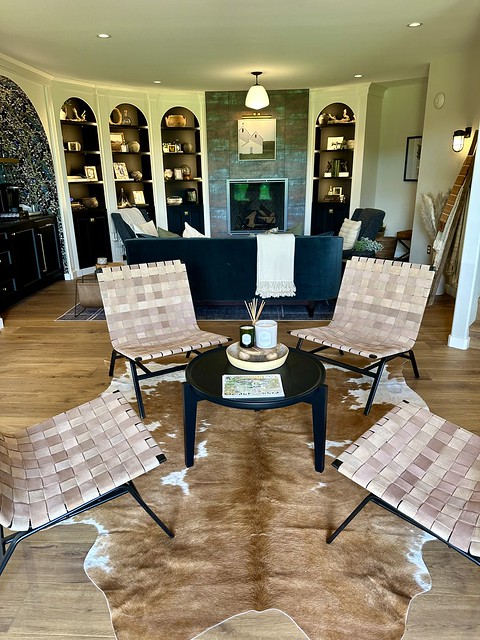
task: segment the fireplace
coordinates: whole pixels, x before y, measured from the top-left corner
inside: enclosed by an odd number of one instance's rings
[[[278,227],[279,231],[285,231],[286,227],[287,191],[288,183],[287,179],[239,179],[227,181],[227,210],[228,230],[230,234],[263,232],[270,229]]]

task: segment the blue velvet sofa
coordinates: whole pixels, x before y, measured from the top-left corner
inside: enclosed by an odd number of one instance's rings
[[[255,295],[256,281],[257,242],[255,237],[221,238],[138,238],[125,240],[126,255],[128,264],[137,264],[178,259],[185,263],[194,302],[205,304],[239,302],[252,299]],[[333,299],[337,297],[341,280],[343,239],[339,237],[325,236],[296,236],[295,241],[294,279],[296,287],[296,298],[272,299],[272,302],[293,303],[307,302],[312,313],[316,301]]]

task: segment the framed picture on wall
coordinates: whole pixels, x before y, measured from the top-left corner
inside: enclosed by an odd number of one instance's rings
[[[419,168],[422,144],[422,136],[413,136],[407,138],[404,173],[403,181],[418,181]]]
[[[263,118],[245,118],[238,121],[238,160],[275,160],[276,156],[276,120],[268,118]]]

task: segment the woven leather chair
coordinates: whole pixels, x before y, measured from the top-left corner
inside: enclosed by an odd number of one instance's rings
[[[129,361],[140,417],[146,417],[141,393],[140,380],[183,369],[186,364],[155,371],[148,369],[145,363],[165,357],[183,353],[189,354],[203,348],[228,342],[230,338],[222,335],[201,330],[197,324],[185,265],[179,261],[153,263],[106,268],[97,272],[112,348],[109,376],[113,376],[116,359],[123,357]]]
[[[170,538],[174,535],[142,499],[132,480],[156,467],[166,459],[150,434],[121,393],[117,391],[100,397],[12,435],[0,435],[0,512],[1,574],[19,542],[33,534],[122,495],[129,493]],[[5,536],[4,527],[17,532]]]
[[[339,471],[354,482],[368,490],[369,494],[327,540],[330,544],[337,536],[370,501],[376,504],[443,541],[480,566],[480,437],[463,429],[423,408],[419,408],[405,401],[389,412],[342,453],[333,463]]]
[[[322,345],[312,351],[323,361],[373,378],[373,384],[364,410],[365,416],[369,413],[385,364],[399,355],[411,361],[415,377],[420,377],[413,351],[432,283],[434,272],[427,266],[361,257],[354,257],[347,262],[332,320],[327,326],[294,330],[288,332],[299,338],[296,348],[301,348],[304,339]],[[370,364],[359,366],[346,362],[339,358],[331,358],[319,353],[328,348],[338,349],[342,357],[346,351],[369,360]]]

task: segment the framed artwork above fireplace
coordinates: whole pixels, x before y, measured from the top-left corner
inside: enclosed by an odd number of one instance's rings
[[[275,160],[276,156],[276,120],[269,118],[245,118],[238,121],[238,159],[242,161],[263,160]]]

